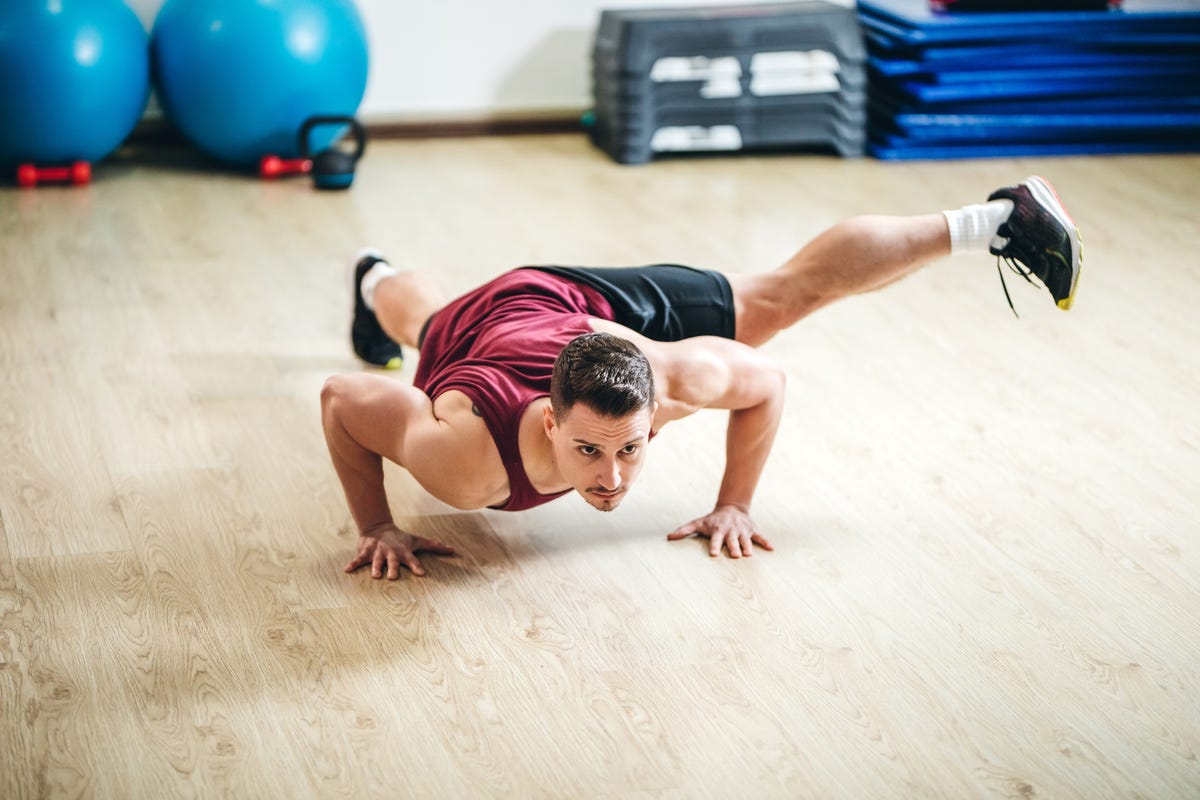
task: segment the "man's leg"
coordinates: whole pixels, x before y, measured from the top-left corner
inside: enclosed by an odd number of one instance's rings
[[[365,251],[357,256],[351,267],[355,306],[352,328],[352,341],[356,354],[365,361],[374,365],[395,368],[400,366],[402,344],[417,349],[421,330],[431,315],[444,306],[446,300],[440,289],[427,275],[411,269],[396,270],[377,252]]]
[[[737,326],[736,340],[757,347],[819,308],[844,297],[881,288],[909,274],[930,260],[950,254],[951,246],[946,218],[941,213],[911,217],[861,216],[848,219],[823,232],[775,271],[752,275],[727,275],[733,292]]]
[[[989,252],[1006,260],[1019,275],[1039,277],[1061,309],[1070,308],[1082,263],[1078,232],[1048,181],[1034,176],[1017,185],[992,192],[987,203],[939,213],[905,217],[885,216],[858,216],[838,224],[818,236],[775,271],[756,275],[727,275],[734,295],[738,340],[756,347],[812,312],[843,297],[879,289],[911,273],[929,261],[952,253]]]
[[[396,274],[380,282],[376,288],[374,298],[375,312],[383,329],[393,340],[416,349],[421,329],[431,316],[445,305],[446,300],[440,289],[426,274],[410,269]]]

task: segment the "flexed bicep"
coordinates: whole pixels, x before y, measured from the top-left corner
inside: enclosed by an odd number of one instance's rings
[[[659,345],[663,353],[664,371],[667,377],[666,390],[670,395],[670,400],[685,409],[713,408],[734,410],[750,408],[782,394],[783,371],[761,352],[735,341],[716,337],[698,337],[678,342]]]
[[[432,403],[424,393],[414,387],[372,374],[359,373],[333,376],[327,380],[322,391],[323,418],[328,436],[330,429],[341,429],[359,445],[369,451],[403,465],[405,439],[418,429],[434,422]]]
[[[474,509],[502,501],[507,493],[506,475],[496,447],[482,420],[470,412],[471,402],[459,392],[447,392],[434,403],[420,390],[387,378],[366,374],[339,375],[328,380],[322,393],[323,424],[330,452],[360,532],[392,520],[383,487],[382,458],[391,461],[406,469],[422,487],[438,499],[457,508]]]

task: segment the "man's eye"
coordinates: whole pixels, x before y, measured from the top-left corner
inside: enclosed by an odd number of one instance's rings
[[[582,446],[578,449],[582,454],[588,456],[593,455],[597,452],[596,448],[589,446]]]
[[[638,449],[638,445],[634,444],[626,445],[622,450],[622,452],[630,455],[636,453]]]

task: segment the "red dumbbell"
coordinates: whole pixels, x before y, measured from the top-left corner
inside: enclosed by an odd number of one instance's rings
[[[27,188],[36,186],[40,183],[53,182],[68,182],[74,185],[83,185],[89,183],[91,178],[91,168],[89,163],[85,161],[76,161],[69,166],[47,167],[38,167],[29,163],[21,164],[17,171],[17,182],[19,186]]]
[[[261,177],[268,180],[287,175],[307,173],[311,171],[312,163],[310,159],[299,158],[291,159],[282,159],[273,155],[267,155],[261,159],[259,172]]]

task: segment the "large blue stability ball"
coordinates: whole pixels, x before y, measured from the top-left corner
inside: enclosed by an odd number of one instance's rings
[[[352,0],[167,0],[160,10],[152,32],[152,54],[159,97],[166,113],[188,139],[210,154],[234,166],[253,167],[265,155],[293,158],[299,156],[298,133],[305,119],[318,115],[353,116],[365,92],[368,70],[368,54],[364,26]],[[340,132],[335,128],[314,132],[312,148],[326,148]]]
[[[136,14],[120,0],[0,0],[0,164],[6,169],[25,161],[43,165],[79,161],[97,162],[115,150],[139,122],[149,94],[149,60],[148,37]]]

